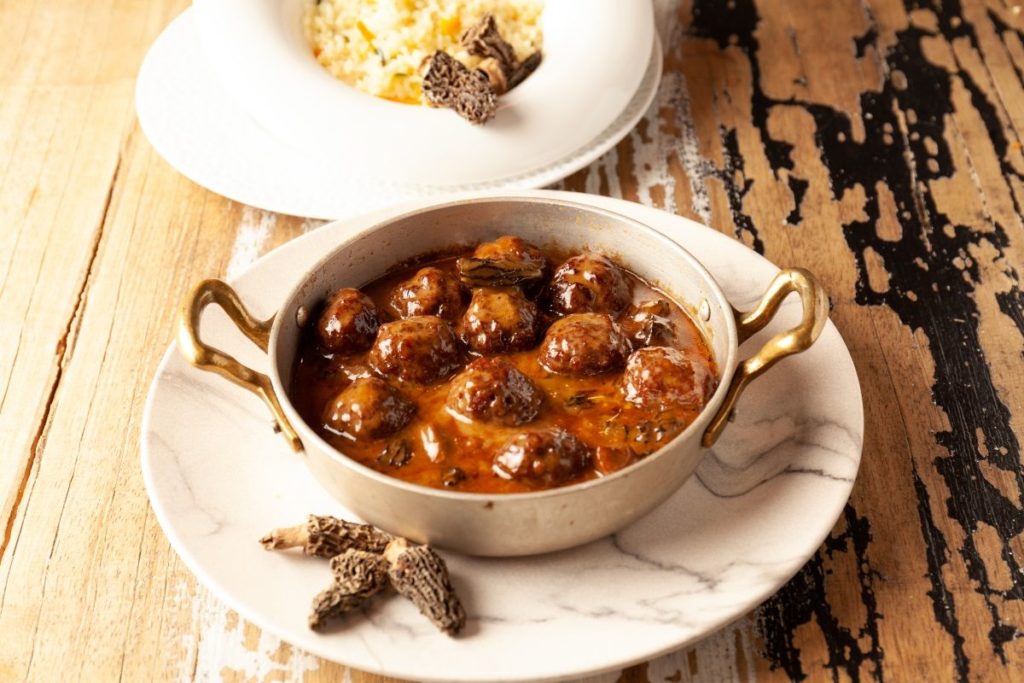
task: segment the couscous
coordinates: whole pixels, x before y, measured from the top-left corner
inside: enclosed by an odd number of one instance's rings
[[[304,18],[305,32],[319,63],[340,80],[365,92],[394,101],[413,104],[424,104],[422,69],[436,51],[444,51],[470,69],[477,68],[482,58],[468,52],[460,43],[461,34],[487,14],[493,15],[502,38],[513,47],[518,61],[540,51],[542,39],[540,20],[543,2],[539,0],[322,0],[309,3]]]

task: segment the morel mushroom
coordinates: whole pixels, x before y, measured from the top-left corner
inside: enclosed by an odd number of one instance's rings
[[[430,104],[437,107],[451,107],[454,100],[454,93],[463,76],[465,68],[462,64],[445,52],[439,50],[434,52],[420,68],[423,75],[423,92],[425,97]]]
[[[380,554],[360,550],[350,549],[330,559],[330,565],[334,578],[333,584],[328,588],[320,592],[313,600],[308,622],[311,629],[319,630],[327,620],[340,617],[359,608],[389,586],[388,563]]]
[[[334,579],[331,586],[317,594],[313,600],[308,622],[311,629],[319,631],[327,621],[358,609],[391,584],[399,594],[409,599],[441,630],[449,635],[457,635],[465,625],[466,613],[452,586],[445,561],[430,546],[411,546],[406,538],[392,536],[370,525],[352,523],[336,518],[310,515],[306,524],[274,530],[259,540],[266,549],[285,549],[301,546],[306,554],[331,558],[330,566]]]
[[[428,102],[434,106],[450,108],[473,124],[482,125],[493,116],[497,107],[497,94],[487,73],[478,69],[470,70],[448,54],[440,50],[433,53],[423,79],[423,92]]]
[[[455,635],[465,626],[466,616],[465,611],[450,582],[447,567],[443,559],[430,546],[410,546],[405,538],[397,538],[385,549],[384,556],[391,565],[388,574],[396,591],[413,602],[439,629],[450,635]]]
[[[268,550],[301,547],[306,555],[312,555],[330,559],[351,549],[375,553],[382,553],[393,537],[371,525],[354,523],[333,517],[310,515],[306,523],[299,526],[275,529],[260,539],[260,543]]]
[[[470,54],[484,58],[479,67],[491,74],[491,81],[500,95],[514,88],[533,72],[542,60],[542,52],[535,52],[519,63],[513,47],[503,39],[499,32],[495,18],[489,12],[479,21],[464,32],[460,38],[461,44]],[[493,71],[500,71],[500,79]]]
[[[545,264],[541,262],[534,262],[517,259],[464,257],[458,259],[457,265],[462,282],[471,287],[502,287],[515,286],[530,282],[538,281],[543,277]]]
[[[460,43],[470,54],[484,58],[494,58],[500,65],[506,79],[510,78],[518,62],[513,47],[503,39],[498,30],[496,20],[492,14],[487,13],[475,24],[464,31],[460,38]]]

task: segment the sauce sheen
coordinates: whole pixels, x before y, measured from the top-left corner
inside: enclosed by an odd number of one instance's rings
[[[562,316],[550,312],[540,287],[524,287],[529,299],[538,303],[539,331],[531,349],[487,356],[502,359],[531,380],[543,396],[535,418],[518,425],[476,420],[455,412],[446,401],[456,373],[426,385],[385,376],[384,380],[415,405],[415,413],[399,431],[382,438],[355,438],[324,423],[325,408],[357,378],[378,376],[372,369],[365,349],[352,354],[330,353],[320,342],[313,323],[302,331],[289,394],[299,413],[318,434],[348,457],[381,472],[415,484],[458,491],[488,493],[517,493],[551,488],[551,480],[512,478],[495,465],[495,457],[509,441],[524,433],[555,427],[567,431],[586,446],[590,456],[585,467],[555,485],[573,484],[613,473],[653,452],[671,440],[695,419],[716,385],[717,371],[707,343],[680,305],[618,263],[630,287],[632,306],[612,316],[626,335],[637,327],[630,322],[639,305],[656,303],[660,325],[649,345],[676,348],[691,368],[697,401],[663,400],[647,389],[651,373],[644,369],[631,376],[642,381],[629,385],[625,366],[598,374],[579,376],[560,375],[545,369],[538,358],[547,328]],[[397,287],[429,265],[458,281],[457,258],[473,253],[470,248],[451,255],[429,257],[404,265],[360,289],[375,303],[381,325],[395,319],[395,311],[389,304]],[[460,342],[460,368],[479,357]],[[544,250],[556,268],[568,254]],[[462,312],[468,306],[472,289],[463,285]],[[677,397],[678,380],[674,382],[669,396]],[[632,341],[633,350],[648,344]],[[680,355],[667,350],[677,360]]]

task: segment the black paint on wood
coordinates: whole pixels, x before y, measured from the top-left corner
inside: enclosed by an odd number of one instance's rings
[[[793,196],[794,206],[791,212],[787,215],[786,220],[787,225],[799,225],[802,220],[802,215],[801,208],[804,197],[809,186],[809,182],[793,175],[789,175],[787,179],[787,183]]]
[[[736,236],[740,238],[746,235],[752,248],[758,253],[764,254],[764,244],[759,236],[752,217],[744,211],[743,203],[745,197],[753,185],[753,180],[746,177],[743,157],[740,151],[735,130],[723,131],[722,141],[725,152],[725,166],[723,170],[718,176],[725,186],[731,213],[736,229]]]
[[[756,617],[757,627],[763,636],[766,653],[774,665],[782,669],[791,680],[804,680],[810,674],[802,667],[799,650],[795,644],[795,628],[814,619],[825,635],[829,647],[827,666],[837,675],[840,670],[853,681],[859,681],[865,664],[870,667],[868,671],[875,680],[884,680],[882,665],[884,654],[879,642],[878,622],[881,617],[877,607],[873,584],[877,577],[871,569],[867,552],[871,539],[870,527],[865,517],[860,517],[852,506],[847,505],[843,514],[844,529],[828,538],[821,551],[812,558],[796,576],[758,610]],[[863,627],[855,632],[841,625],[826,599],[826,582],[829,576],[826,560],[838,555],[852,552],[857,569],[861,598],[866,610],[867,618]],[[869,643],[866,648],[860,644],[865,640]]]
[[[984,245],[1002,256],[1008,245],[1006,230],[990,215],[984,216],[985,225],[956,225],[938,209],[927,182],[966,169],[955,169],[946,136],[958,134],[952,126],[954,84],[965,89],[982,119],[1005,177],[1021,177],[1007,160],[1008,143],[1000,119],[1000,102],[993,103],[965,69],[951,73],[927,61],[920,41],[933,34],[913,26],[896,34],[896,44],[883,55],[884,84],[881,92],[865,92],[860,99],[866,133],[863,143],[852,138],[848,114],[820,104],[772,101],[761,87],[755,31],[759,20],[753,0],[724,3],[695,0],[688,38],[714,39],[720,47],[738,46],[749,59],[753,79],[752,118],[775,174],[786,168],[798,209],[808,181],[793,164],[788,143],[771,138],[766,122],[772,105],[800,106],[814,117],[817,142],[836,197],[858,185],[866,193],[865,220],[843,225],[843,235],[859,266],[855,301],[864,306],[887,306],[912,330],[923,330],[936,363],[932,400],[949,417],[950,429],[934,436],[946,452],[930,461],[947,489],[939,491],[912,461],[921,535],[926,549],[934,617],[951,639],[956,677],[965,681],[970,671],[952,589],[945,584],[951,549],[935,517],[948,516],[961,528],[966,541],[957,551],[976,591],[987,605],[991,620],[988,634],[994,653],[1005,661],[1004,644],[1023,635],[1018,625],[1005,623],[999,603],[1024,598],[1024,573],[1008,542],[1024,531],[1024,477],[1021,473],[1019,442],[1011,427],[1009,409],[999,398],[981,343],[976,293],[981,274],[971,251]],[[877,619],[867,555],[871,534],[869,521],[847,508],[847,530],[832,537],[801,573],[760,609],[757,619],[769,659],[794,679],[806,677],[794,641],[796,628],[815,619],[829,646],[829,667],[858,680],[863,662],[870,662],[872,675],[881,679],[883,655],[877,639]],[[840,624],[828,607],[822,571],[823,553],[840,552],[840,545],[863,561],[862,596],[870,618],[864,628],[872,649],[862,651],[854,634]],[[956,0],[944,0],[937,11],[932,2],[906,0],[907,11],[919,8],[935,11],[939,19],[938,34],[948,42],[965,39],[977,49],[977,37]],[[982,523],[995,529],[1002,544],[1001,556],[1014,582],[1009,591],[994,587],[973,535]],[[902,235],[895,241],[880,238],[875,228],[881,213],[877,185],[884,184],[895,198]],[[1000,310],[1024,333],[1024,301],[1016,271],[1006,265],[1004,273],[1015,286],[1011,291],[995,296]],[[869,248],[881,257],[889,278],[887,289],[876,291],[868,280],[865,253]],[[756,228],[732,195],[742,199],[755,181],[750,178],[729,197],[737,229],[757,235]],[[980,461],[1010,474],[1018,491],[1011,499],[985,476]],[[729,163],[742,168],[734,129],[722,133]],[[878,42],[877,29],[871,28],[852,46],[859,57]],[[945,494],[945,509],[935,507]],[[1011,30],[999,22],[997,31]]]

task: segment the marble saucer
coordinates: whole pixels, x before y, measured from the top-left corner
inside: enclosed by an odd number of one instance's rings
[[[852,359],[836,328],[830,322],[811,351],[784,361],[752,385],[739,403],[737,417],[688,483],[652,513],[617,534],[579,548],[542,556],[512,559],[481,559],[445,554],[470,618],[464,635],[454,640],[441,635],[407,601],[386,598],[331,633],[315,634],[305,626],[309,600],[330,580],[325,561],[294,554],[265,552],[256,540],[271,528],[300,522],[310,513],[352,516],[318,487],[302,461],[271,428],[269,414],[258,398],[218,377],[192,369],[172,346],[161,364],[148,396],[142,432],[142,469],[154,512],[173,546],[200,581],[251,622],[310,653],[369,672],[413,680],[450,681],[563,679],[620,668],[688,645],[749,611],[793,576],[822,543],[847,501],[859,466],[863,433],[861,394]],[[752,306],[778,268],[736,241],[689,220],[624,201],[580,194],[548,193],[626,214],[663,232],[704,261],[736,308]],[[242,298],[258,316],[271,316],[296,277],[335,244],[384,218],[416,207],[408,205],[324,226],[268,254],[233,281]],[[204,321],[204,336],[259,369],[266,361],[216,309]],[[740,347],[747,353],[798,317],[799,304],[791,299],[770,327]]]
[[[149,49],[138,74],[135,102],[141,128],[151,145],[172,167],[196,183],[230,199],[270,211],[311,218],[330,219],[350,217],[399,203],[463,191],[518,190],[541,187],[554,183],[598,159],[634,128],[656,96],[662,71],[662,47],[655,35],[648,64],[639,86],[617,118],[597,136],[557,160],[519,174],[485,182],[451,184],[439,177],[434,185],[374,181],[360,172],[362,160],[350,156],[329,160],[306,154],[263,127],[229,96],[209,64],[200,39],[194,10],[189,8],[170,23]]]

